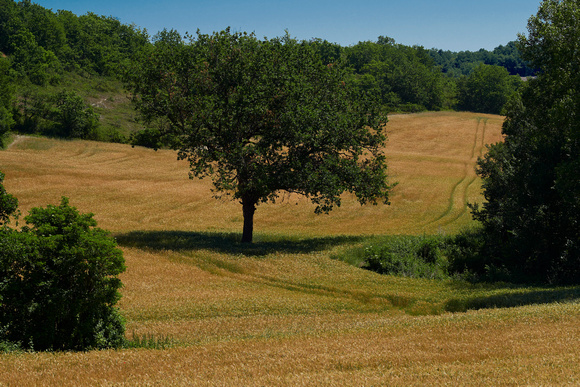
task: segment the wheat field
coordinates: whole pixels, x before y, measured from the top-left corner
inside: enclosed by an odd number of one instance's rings
[[[14,353],[0,355],[0,385],[14,386],[43,385],[151,386],[228,385],[313,385],[344,386],[452,384],[457,385],[580,385],[580,306],[577,289],[521,288],[503,285],[472,285],[377,275],[332,258],[337,253],[372,235],[452,233],[471,223],[467,202],[481,202],[480,183],[473,170],[476,159],[485,153],[485,144],[501,140],[502,116],[442,112],[391,116],[386,128],[389,140],[386,150],[391,182],[397,182],[390,206],[361,206],[345,195],[342,206],[328,215],[313,215],[313,205],[300,197],[282,195],[277,203],[258,206],[255,219],[256,243],[249,248],[238,243],[242,225],[240,204],[225,199],[213,199],[210,181],[187,180],[187,163],[176,161],[175,152],[132,148],[126,145],[20,137],[7,149],[0,152],[0,169],[6,174],[5,188],[19,198],[23,214],[33,207],[57,204],[63,195],[82,212],[93,212],[100,227],[112,231],[124,252],[128,270],[121,276],[124,286],[119,306],[127,321],[127,337],[147,337],[164,344],[159,347],[74,353]],[[452,305],[483,299],[496,299],[512,307],[470,308],[452,313]],[[532,302],[552,298],[553,302]]]
[[[80,211],[94,213],[100,227],[115,232],[131,230],[172,230],[242,232],[242,206],[228,198],[214,199],[210,181],[187,180],[188,166],[185,161],[177,161],[175,152],[167,150],[157,151],[117,144],[25,138],[21,138],[7,150],[0,153],[0,166],[6,174],[5,187],[19,199],[23,213],[33,207],[59,202],[61,196],[67,196]],[[388,156],[390,183],[398,183],[392,193],[391,205],[361,206],[351,197],[345,196],[341,207],[324,216],[314,215],[314,206],[305,198],[281,194],[277,203],[260,205],[255,214],[255,232],[259,233],[307,236],[390,234],[412,234],[454,231],[471,220],[465,203],[481,201],[480,185],[473,168],[477,157],[483,155],[485,144],[500,141],[502,117],[464,113],[423,113],[423,114],[391,116],[387,125],[388,143],[385,151]]]

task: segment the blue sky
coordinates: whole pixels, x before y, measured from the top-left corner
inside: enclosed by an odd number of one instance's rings
[[[369,40],[374,41],[381,35],[394,38],[397,43],[456,51],[468,50],[475,51],[484,48],[490,50],[517,38],[517,33],[525,33],[528,18],[537,11],[541,0],[318,0],[120,0],[34,0],[32,1],[54,11],[65,8],[80,16],[90,11],[100,15],[113,16],[126,24],[134,23],[141,28],[146,28],[151,35],[164,28],[193,33],[199,28],[203,34],[224,29],[229,26],[235,31],[255,32],[258,37],[274,37],[283,35],[286,28],[293,37],[300,39],[320,38],[346,46]]]

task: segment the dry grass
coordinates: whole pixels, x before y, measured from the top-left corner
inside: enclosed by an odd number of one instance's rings
[[[174,152],[149,150],[118,145],[25,138],[0,154],[0,170],[6,173],[6,189],[18,197],[24,209],[56,202],[65,194],[80,210],[94,212],[101,227],[114,231],[123,247],[128,269],[121,277],[125,286],[119,307],[127,319],[128,335],[169,338],[172,346],[166,349],[141,349],[79,353],[19,353],[0,355],[0,385],[422,385],[426,384],[481,385],[574,385],[580,383],[580,307],[577,288],[561,289],[515,288],[498,285],[474,287],[455,283],[389,277],[367,272],[330,258],[336,250],[358,243],[358,235],[452,231],[470,222],[464,202],[480,200],[479,184],[472,171],[475,158],[483,153],[483,143],[500,140],[501,117],[456,113],[433,113],[391,117],[388,150],[391,176],[401,184],[395,189],[391,206],[361,207],[347,197],[342,207],[328,216],[313,216],[312,206],[300,198],[288,197],[282,203],[261,206],[256,214],[257,243],[249,249],[236,242],[242,227],[239,204],[212,199],[208,181],[187,181],[187,165],[176,161]],[[469,310],[465,313],[449,313],[450,305],[490,305],[497,300],[518,307]]]
[[[579,352],[578,305],[519,308],[516,312],[498,310],[432,317],[396,318],[374,315],[325,316],[318,319],[308,318],[296,323],[299,332],[306,323],[313,328],[312,332],[279,337],[243,337],[238,335],[234,338],[163,350],[102,351],[86,353],[3,355],[0,377],[7,385],[273,385],[421,385],[427,384],[476,385],[577,385]]]
[[[8,190],[20,198],[22,209],[26,211],[35,206],[57,203],[62,195],[67,195],[80,210],[94,212],[101,227],[115,232],[131,230],[184,230],[240,232],[242,227],[241,205],[228,199],[216,200],[212,198],[210,181],[191,181],[187,179],[187,163],[176,161],[175,152],[132,148],[122,145],[77,141],[73,142],[28,138],[0,154],[0,166],[7,175],[5,184]],[[313,214],[313,205],[305,198],[283,195],[277,204],[260,205],[255,217],[255,232],[314,236],[350,234],[402,234],[444,231],[453,231],[471,221],[465,201],[480,201],[479,184],[473,171],[474,161],[482,152],[483,144],[500,140],[502,117],[477,115],[466,113],[426,113],[411,116],[399,115],[392,116],[388,125],[389,142],[387,148],[391,181],[400,182],[393,192],[391,206],[360,206],[352,197],[345,197],[342,206],[326,217]]]

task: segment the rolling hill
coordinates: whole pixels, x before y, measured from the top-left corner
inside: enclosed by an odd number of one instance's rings
[[[5,189],[19,198],[22,210],[57,202],[64,195],[83,212],[94,212],[100,227],[110,230],[117,238],[127,261],[120,309],[127,320],[128,336],[149,342],[151,348],[71,353],[13,353],[0,355],[0,385],[336,385],[487,384],[576,384],[580,377],[580,288],[523,288],[505,284],[469,284],[460,282],[424,280],[378,275],[333,258],[337,252],[371,239],[373,235],[452,233],[472,223],[466,203],[481,201],[480,184],[473,170],[475,160],[485,152],[485,144],[501,140],[502,116],[444,112],[391,116],[386,128],[389,138],[387,149],[391,182],[397,181],[390,206],[362,206],[345,196],[342,207],[327,215],[313,215],[313,206],[304,199],[290,195],[282,196],[280,202],[257,207],[255,245],[241,246],[241,209],[239,203],[212,198],[210,181],[188,181],[186,163],[176,161],[175,153],[116,144],[21,137],[0,154],[0,169],[6,174]]]

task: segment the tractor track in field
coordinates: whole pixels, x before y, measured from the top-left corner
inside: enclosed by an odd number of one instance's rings
[[[464,171],[462,176],[452,187],[449,196],[447,208],[440,215],[424,224],[424,227],[431,226],[435,224],[439,226],[445,226],[455,221],[465,215],[468,210],[468,203],[469,189],[475,182],[477,178],[474,167],[478,157],[482,157],[485,146],[485,136],[487,124],[487,118],[478,117],[475,129],[474,138],[471,151],[471,157],[464,162]]]
[[[26,139],[29,136],[20,135],[16,135],[11,143],[6,146],[6,149],[9,149]]]

